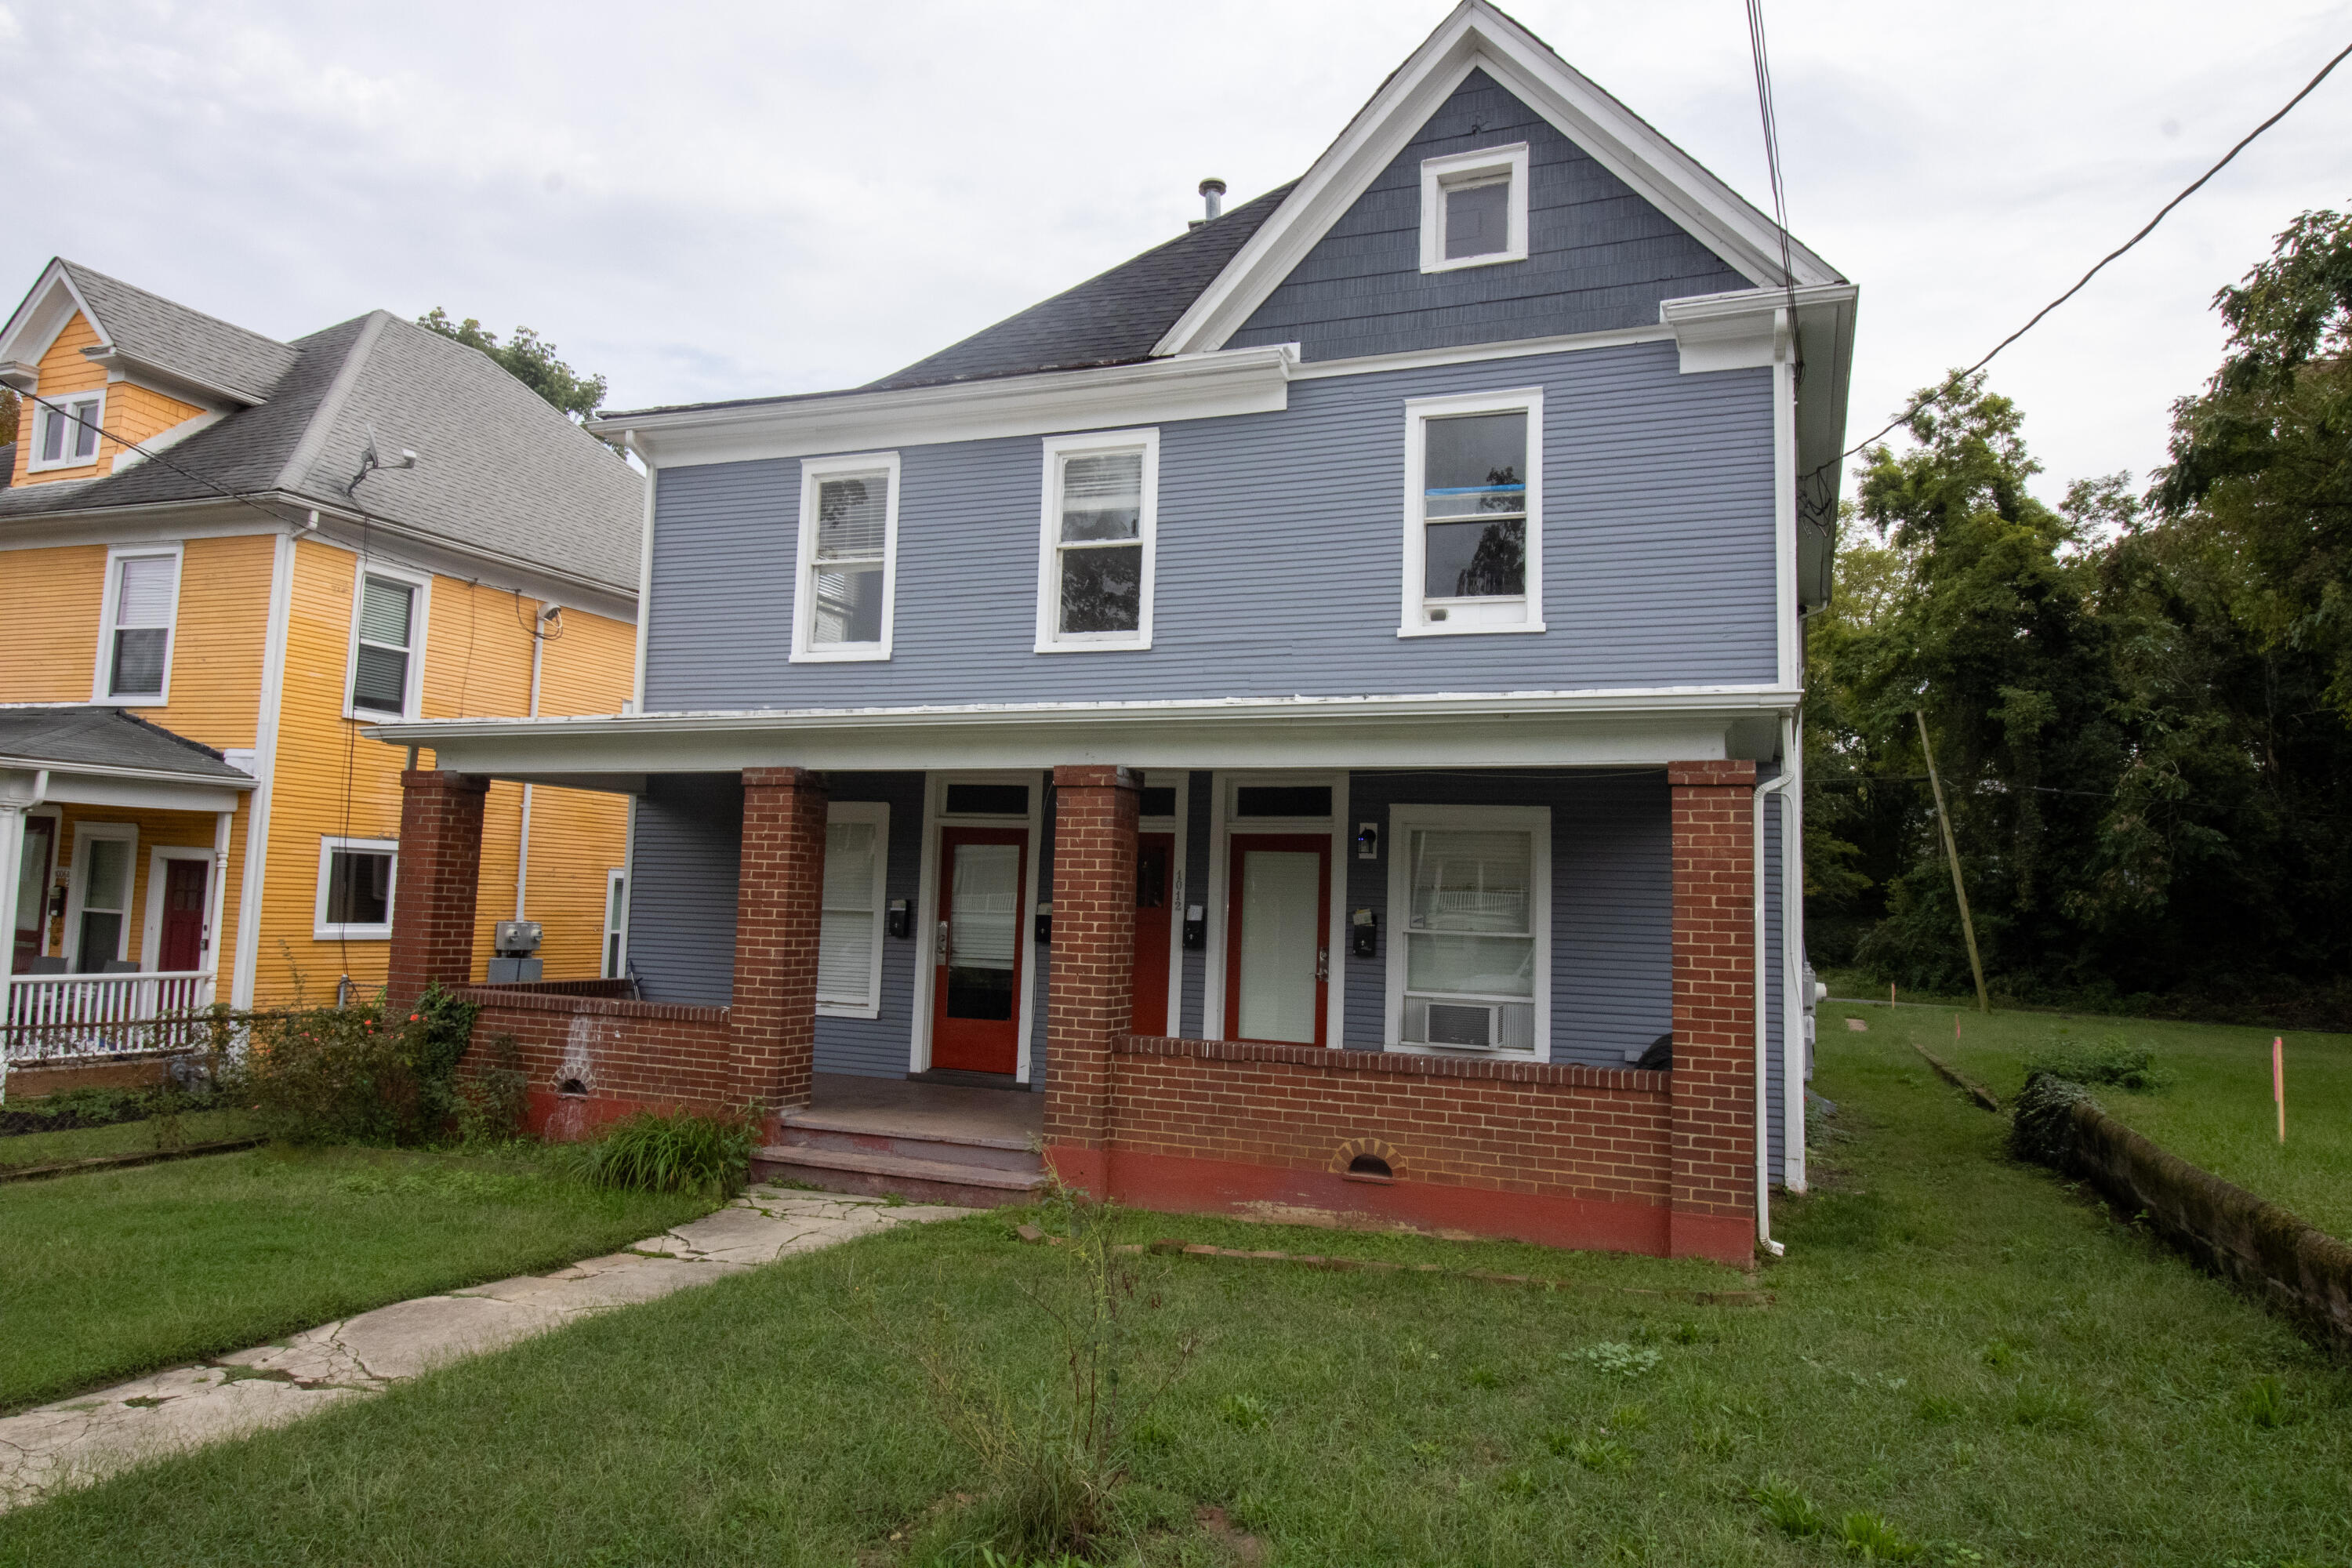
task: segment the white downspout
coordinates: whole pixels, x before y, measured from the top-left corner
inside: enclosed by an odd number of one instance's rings
[[[530,842],[533,787],[528,781],[522,786],[520,814],[514,921],[525,921]],[[536,720],[540,711],[543,652],[546,639],[542,633],[548,616],[549,605],[541,605],[531,627],[533,644],[528,718]]]
[[[1769,1219],[1769,994],[1765,813],[1766,795],[1784,791],[1796,776],[1784,746],[1781,773],[1770,782],[1759,784],[1753,793],[1754,1074],[1755,1208],[1759,1245],[1773,1257],[1782,1256],[1785,1248],[1771,1238]]]
[[[202,966],[211,973],[204,993],[206,1005],[218,1002],[223,950],[229,945],[223,941],[228,862],[235,813],[233,809],[216,814],[216,820],[209,902],[204,937],[205,948]]]

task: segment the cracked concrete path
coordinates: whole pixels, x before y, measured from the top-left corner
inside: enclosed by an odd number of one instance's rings
[[[890,1205],[883,1200],[757,1187],[727,1206],[618,1253],[589,1259],[544,1276],[517,1277],[456,1292],[399,1302],[199,1365],[179,1367],[0,1420],[0,1511],[99,1480],[141,1463],[286,1424],[466,1357],[505,1347],[588,1315],[654,1300],[677,1290],[901,1225],[964,1216],[977,1211],[946,1206]]]

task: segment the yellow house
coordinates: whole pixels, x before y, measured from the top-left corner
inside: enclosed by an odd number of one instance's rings
[[[479,353],[378,310],[287,342],[229,324],[71,262],[52,261],[0,333],[0,379],[22,397],[18,440],[0,449],[0,921],[16,937],[4,986],[13,1055],[43,1054],[26,1031],[85,1050],[109,1020],[217,998],[241,1005],[331,1001],[346,980],[364,994],[384,979],[405,755],[361,731],[387,720],[618,712],[632,691],[644,481],[629,465]],[[499,920],[537,921],[546,979],[597,977],[610,967],[625,853],[625,797],[502,783],[490,793],[484,839],[477,978],[485,976]]]

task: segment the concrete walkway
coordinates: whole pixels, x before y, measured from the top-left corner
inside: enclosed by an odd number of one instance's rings
[[[590,1259],[548,1275],[513,1278],[462,1291],[399,1302],[199,1365],[181,1367],[0,1420],[0,1511],[99,1480],[141,1463],[286,1424],[346,1401],[366,1398],[433,1368],[525,1340],[588,1315],[646,1301],[731,1274],[906,1224],[960,1217],[974,1211],[941,1206],[889,1206],[881,1200],[757,1187],[724,1208],[618,1253]]]

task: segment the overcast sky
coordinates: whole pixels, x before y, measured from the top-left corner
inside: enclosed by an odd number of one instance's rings
[[[289,339],[379,306],[412,317],[437,304],[493,327],[535,326],[577,367],[607,374],[614,407],[842,387],[880,375],[1181,231],[1202,175],[1225,177],[1237,202],[1301,172],[1449,8],[1438,0],[1192,0],[1186,5],[892,3],[682,5],[443,3],[362,7],[246,4],[0,4],[0,129],[11,152],[0,287],[13,300],[58,253],[262,331]],[[1767,0],[1793,231],[1862,286],[1851,429],[1864,436],[1944,368],[1971,361],[2119,242],[2352,38],[2352,4],[2265,0],[1906,6]],[[2221,339],[2209,304],[2300,210],[2352,204],[2352,64],[1995,368],[1994,384],[2021,400],[2053,497],[2067,477],[2148,468],[2162,458],[2166,405],[2210,373]],[[1740,0],[1518,0],[1514,16],[1760,206],[1769,196]]]

